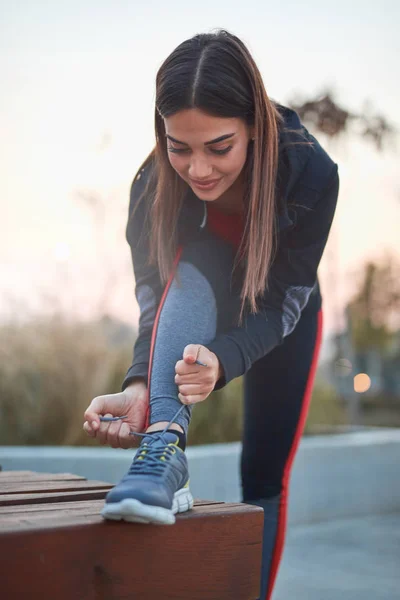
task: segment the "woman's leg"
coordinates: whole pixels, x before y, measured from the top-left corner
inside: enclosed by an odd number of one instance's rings
[[[182,405],[178,397],[178,387],[174,381],[176,362],[182,359],[184,347],[192,343],[206,345],[215,337],[216,333],[231,325],[237,313],[239,304],[239,296],[231,287],[231,275],[235,251],[232,247],[212,234],[207,232],[200,238],[184,247],[178,266],[179,284],[175,278],[166,290],[160,305],[153,333],[153,345],[150,365],[149,388],[149,410],[148,421],[150,425],[160,422],[169,422]],[[193,406],[185,406],[175,421],[187,433]]]
[[[242,485],[244,502],[258,505],[264,507],[264,526],[261,589],[260,600],[270,600],[283,548],[286,525],[287,503],[290,472],[294,457],[304,426],[308,410],[320,346],[322,327],[322,314],[319,309],[319,295],[312,295],[294,331],[284,340],[283,344],[255,363],[245,377],[245,394],[243,446],[241,460]]]
[[[204,233],[199,239],[186,245],[181,255],[177,257],[178,282],[170,278],[159,305],[153,329],[149,365],[149,409],[147,413],[146,433],[138,433],[143,437],[140,446],[127,473],[115,487],[108,492],[102,512],[103,518],[144,523],[171,524],[175,522],[175,513],[188,511],[193,505],[193,498],[190,492],[187,457],[184,451],[185,439],[193,407],[182,404],[178,397],[178,387],[175,383],[175,363],[182,358],[185,346],[190,343],[207,344],[216,334],[233,321],[236,301],[241,296],[231,289],[231,275],[234,256],[233,248],[213,235]],[[174,422],[184,433],[178,431],[168,432]],[[148,424],[156,426],[148,432]]]

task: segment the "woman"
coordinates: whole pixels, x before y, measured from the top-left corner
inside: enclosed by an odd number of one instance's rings
[[[102,513],[105,518],[154,523],[174,523],[174,514],[192,508],[185,445],[193,405],[206,399],[213,390],[221,388],[234,378],[245,375],[244,428],[241,468],[243,501],[264,507],[264,530],[261,587],[261,599],[270,597],[283,547],[289,474],[307,414],[321,338],[322,316],[317,271],[334,215],[339,186],[337,166],[300,122],[297,113],[268,99],[259,71],[243,42],[224,30],[214,34],[197,35],[178,46],[160,67],[156,82],[156,147],[139,170],[132,185],[126,238],[131,247],[140,314],[139,333],[135,346],[133,363],[128,371],[120,393],[95,398],[85,413],[85,430],[104,444],[127,448],[133,445],[132,431],[142,436],[140,447],[126,476],[109,493]]]

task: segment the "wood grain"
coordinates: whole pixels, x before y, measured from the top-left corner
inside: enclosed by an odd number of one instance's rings
[[[0,578],[5,598],[12,600],[24,599],[29,589],[29,597],[39,597],[43,600],[72,600],[126,600],[130,599],[151,600],[253,600],[257,598],[261,557],[263,510],[253,506],[224,504],[223,507],[210,505],[196,508],[177,517],[176,525],[170,526],[145,525],[125,523],[102,522],[99,516],[67,517],[56,528],[53,523],[41,530],[4,532],[0,534]]]
[[[57,519],[56,511],[60,511],[61,512],[65,510],[86,510],[91,513],[94,510],[100,510],[104,503],[102,500],[88,500],[84,501],[59,502],[48,504],[35,504],[4,506],[0,506],[0,528],[4,518],[11,514],[16,515],[20,513],[25,514],[36,513],[44,515],[48,513]],[[223,502],[210,500],[194,499],[194,506],[217,505],[226,504]]]
[[[54,492],[77,491],[88,489],[103,489],[112,487],[112,485],[106,482],[81,480],[67,481],[63,480],[57,481],[37,481],[16,481],[10,481],[0,484],[0,502],[3,495],[27,493],[25,494]]]
[[[49,473],[37,473],[29,471],[0,471],[0,490],[3,483],[6,482],[23,482],[56,481],[66,481],[85,480],[86,478],[82,476],[66,473],[59,473],[55,474]]]
[[[2,472],[0,476],[0,566],[1,598],[8,600],[24,600],[28,597],[43,600],[193,600],[256,600],[258,593],[262,546],[263,510],[258,507],[241,503],[228,503],[197,499],[192,510],[177,516],[175,526],[162,526],[104,521],[100,514],[105,495],[112,485],[104,482],[90,481],[68,474],[38,474],[26,472]]]
[[[6,506],[44,503],[59,502],[83,500],[91,500],[105,498],[106,495],[111,486],[105,487],[107,488],[90,490],[91,489],[84,489],[80,491],[73,491],[38,493],[24,494],[26,493],[5,495],[0,495],[0,506]]]

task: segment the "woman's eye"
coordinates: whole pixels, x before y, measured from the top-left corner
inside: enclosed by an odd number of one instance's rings
[[[227,154],[232,148],[232,146],[229,146],[223,149],[211,149],[212,152],[217,154],[220,155]]]
[[[188,152],[189,149],[187,148],[175,148],[171,146],[167,146],[167,150],[174,153],[183,153]]]
[[[169,152],[181,154],[190,152],[190,148],[176,148],[172,146],[167,146],[167,149]],[[228,153],[232,148],[232,146],[228,146],[228,147],[221,149],[216,149],[210,148],[210,151],[215,154],[219,155],[223,155]]]

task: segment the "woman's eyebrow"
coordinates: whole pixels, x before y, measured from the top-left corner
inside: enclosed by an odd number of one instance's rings
[[[204,145],[209,145],[217,143],[223,141],[232,137],[236,134],[235,133],[231,133],[219,137],[205,143]]]
[[[229,133],[231,134],[226,134],[210,141],[204,143],[204,145],[211,145],[223,141],[232,137],[237,134],[233,133]],[[166,134],[166,137],[173,142],[179,144],[187,146],[188,144],[184,142],[178,140],[174,138],[168,134]]]

